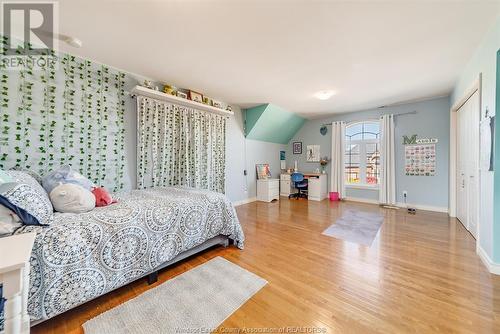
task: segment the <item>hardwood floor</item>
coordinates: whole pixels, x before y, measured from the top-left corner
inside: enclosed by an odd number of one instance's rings
[[[145,278],[137,281],[32,328],[32,333],[83,333],[81,326],[85,321],[134,297],[151,288],[216,256],[221,256],[266,279],[269,283],[223,323],[220,328],[273,328],[285,326],[312,327],[331,333],[446,333],[450,332],[471,333],[500,333],[500,276],[490,275],[475,252],[475,241],[460,223],[444,214],[420,211],[415,215],[408,215],[402,210],[382,209],[375,205],[346,202],[342,203],[325,201],[319,202],[283,199],[277,203],[256,202],[237,207],[237,212],[246,236],[245,250],[241,251],[233,246],[226,248],[218,247],[191,258],[161,272],[158,283],[148,286]],[[386,216],[379,234],[370,248],[321,235],[322,231],[332,224],[347,208],[368,211],[379,211]]]

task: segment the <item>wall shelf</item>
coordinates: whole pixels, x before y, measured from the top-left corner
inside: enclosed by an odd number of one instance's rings
[[[137,85],[130,92],[132,96],[143,96],[163,101],[170,102],[170,103],[180,105],[198,110],[200,110],[218,114],[228,116],[234,115],[233,111],[228,111],[201,103],[193,101],[165,93]]]

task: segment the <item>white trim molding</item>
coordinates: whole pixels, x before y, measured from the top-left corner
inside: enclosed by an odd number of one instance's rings
[[[414,208],[418,210],[431,211],[435,212],[448,213],[448,207],[444,207],[432,206],[427,205],[413,204],[409,203],[407,204],[400,202],[399,201],[396,205],[401,208],[408,208],[406,207]]]
[[[500,264],[493,262],[493,261],[482,247],[478,246],[477,249],[477,253],[480,258],[490,273],[497,275],[500,275]]]
[[[245,200],[235,201],[233,202],[233,206],[237,207],[238,206],[250,203],[255,201],[258,199],[255,197],[250,197],[252,198],[243,199]]]
[[[378,199],[370,199],[364,198],[350,197],[346,197],[345,199],[346,201],[357,202],[361,203],[374,204],[378,205],[379,203]]]
[[[400,208],[405,209],[408,207],[414,208],[418,210],[430,211],[444,213],[448,213],[448,207],[442,207],[425,205],[413,204],[409,203],[407,204],[400,202],[399,202],[395,205]],[[345,200],[347,201],[363,203],[379,205],[380,204],[378,200],[372,199],[361,198],[351,197],[346,197]]]

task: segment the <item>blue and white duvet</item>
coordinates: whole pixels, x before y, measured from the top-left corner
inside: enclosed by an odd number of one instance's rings
[[[126,193],[116,194],[117,204],[95,209],[85,214],[69,214],[55,213],[53,223],[48,227],[38,227],[28,226],[16,233],[36,231],[37,235],[31,258],[30,284],[28,310],[32,320],[47,319],[128,283],[146,274],[177,255],[196,246],[213,237],[220,235],[226,235],[235,242],[238,247],[243,248],[244,236],[233,206],[224,195],[208,191],[172,187],[143,190],[136,190]]]

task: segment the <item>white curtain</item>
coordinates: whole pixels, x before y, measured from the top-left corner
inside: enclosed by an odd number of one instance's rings
[[[330,192],[338,192],[340,198],[345,198],[345,175],[344,171],[345,167],[344,165],[345,149],[345,134],[346,122],[332,122],[332,141],[331,164],[331,183]]]
[[[394,122],[394,115],[383,115],[380,119],[381,138],[380,145],[380,179],[379,202],[382,204],[395,205],[396,203],[395,168],[395,145]]]
[[[225,189],[225,145],[226,117],[140,96],[137,96],[138,125],[137,142],[137,187],[141,189],[160,186],[187,186],[224,193]]]

